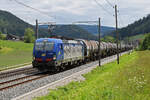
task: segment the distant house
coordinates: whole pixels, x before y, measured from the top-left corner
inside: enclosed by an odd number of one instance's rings
[[[7,34],[6,39],[7,40],[13,40],[17,41],[21,40],[20,37],[12,34]]]

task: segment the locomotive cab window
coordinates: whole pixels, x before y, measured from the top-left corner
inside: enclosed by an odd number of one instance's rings
[[[43,51],[44,50],[49,51],[53,50],[54,46],[54,43],[52,42],[38,42],[36,43],[35,44],[35,50],[39,51]]]
[[[42,51],[44,48],[44,43],[42,42],[39,42],[35,43],[35,50],[40,51]]]
[[[54,43],[52,42],[46,42],[45,45],[45,49],[46,51],[50,51],[53,50],[54,46]]]

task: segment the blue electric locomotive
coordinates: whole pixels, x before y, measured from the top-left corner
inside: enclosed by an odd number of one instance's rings
[[[41,70],[43,69],[50,70],[58,70],[65,65],[73,64],[81,62],[84,60],[84,50],[83,46],[80,42],[73,40],[65,40],[65,41],[60,39],[46,38],[40,38],[42,39],[37,39],[34,45],[33,54],[33,61],[32,63],[33,67],[37,68]]]

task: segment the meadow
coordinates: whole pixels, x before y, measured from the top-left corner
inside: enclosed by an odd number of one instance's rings
[[[0,70],[7,68],[8,66],[12,66],[25,63],[28,63],[32,61],[32,56],[33,44],[31,43],[26,43],[18,41],[12,41],[0,40]]]
[[[138,40],[144,40],[144,39],[147,34],[139,34],[141,35],[137,35],[129,37],[129,41]]]
[[[141,51],[139,52],[134,52],[129,55],[128,54],[121,57],[119,66],[116,62],[114,62],[110,63],[102,66],[103,67],[98,67],[89,73],[83,76],[87,79],[85,81],[77,82],[73,82],[67,85],[54,90],[50,90],[49,94],[45,96],[37,98],[34,99],[37,100],[150,100],[150,73],[149,75],[150,69],[150,51]]]

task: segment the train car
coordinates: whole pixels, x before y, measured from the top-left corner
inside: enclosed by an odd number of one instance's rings
[[[125,50],[125,44],[123,44],[119,45],[121,46],[121,52],[124,52]]]
[[[64,65],[70,64],[74,64],[80,62],[82,62],[84,59],[84,52],[83,45],[81,44],[77,41],[72,40],[68,40],[64,41],[60,39],[46,38],[40,38],[42,39],[37,39],[34,45],[33,54],[33,61],[32,63],[33,67],[37,68],[41,70],[45,69],[50,70],[59,70],[61,65],[61,68]]]
[[[83,44],[82,44],[79,42],[75,40],[63,40],[63,45],[64,55],[63,62],[60,62],[64,65],[68,65],[79,64],[83,62],[84,60],[84,49]]]
[[[112,45],[109,41],[107,44],[108,50],[107,52],[110,57],[113,53],[113,49],[112,51],[113,47]]]
[[[108,51],[107,43],[105,42],[101,42],[102,46],[103,44],[103,49],[101,49],[102,51],[101,50],[102,56],[102,57],[106,57],[107,55],[107,49]]]
[[[32,63],[33,67],[37,68],[41,70],[57,71],[64,68],[69,67],[68,65],[72,66],[73,65],[77,65],[79,64],[89,62],[87,61],[97,60],[99,55],[98,54],[98,48],[99,44],[98,41],[89,40],[91,41],[81,39],[75,40],[65,40],[50,38],[40,38],[42,39],[37,39],[35,42],[33,52],[33,61]],[[102,42],[100,43],[101,47],[101,57],[104,57],[116,54],[117,47],[116,44],[110,43]],[[122,45],[122,47],[119,47],[120,51],[121,52],[125,50],[128,50],[132,48],[132,46],[128,45]]]
[[[88,41],[91,43],[91,48],[92,46],[90,54],[91,60],[94,60],[92,61],[96,60],[98,55],[97,56],[98,52],[98,48],[97,41],[92,40]]]
[[[106,48],[104,42],[101,42],[100,45],[101,52],[101,56],[102,58],[105,57],[106,53],[105,52]],[[96,44],[99,45],[99,44],[100,43]]]
[[[97,59],[98,59],[98,43],[99,45],[98,41],[90,40],[90,41],[82,39],[78,39],[78,41],[82,43],[84,47],[84,56],[85,62],[93,60],[93,61]]]
[[[77,39],[77,41],[81,43],[82,45],[83,43],[84,53],[84,58],[85,62],[90,61],[92,57],[91,56],[92,52],[93,48],[92,50],[92,45],[90,41],[82,39]]]
[[[113,53],[113,55],[117,53],[117,45],[114,43],[112,43]]]

